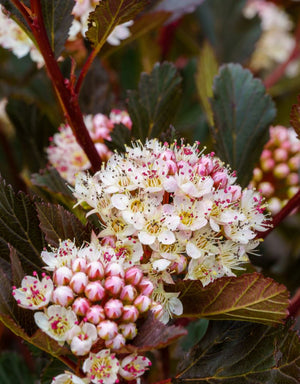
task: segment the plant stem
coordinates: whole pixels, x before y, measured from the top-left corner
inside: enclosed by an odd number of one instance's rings
[[[295,196],[291,199],[288,202],[281,210],[278,214],[273,217],[272,223],[272,227],[266,231],[264,232],[259,232],[257,236],[257,238],[266,238],[270,232],[280,224],[294,209],[300,206],[300,189]]]
[[[270,88],[278,82],[284,75],[287,68],[290,63],[300,56],[300,49],[299,45],[300,41],[300,21],[297,26],[296,32],[295,35],[295,44],[293,49],[291,53],[285,62],[276,67],[274,71],[264,80],[264,84],[266,88]]]
[[[96,171],[100,169],[102,161],[89,134],[84,122],[82,113],[79,105],[78,96],[74,91],[72,85],[68,79],[64,79],[57,62],[49,41],[44,22],[40,0],[30,0],[32,16],[30,15],[22,5],[19,0],[12,0],[14,4],[26,19],[39,47],[41,53],[44,59],[47,72],[51,80],[61,107],[68,122],[78,142],[86,154],[92,166],[92,170]]]
[[[75,93],[78,95],[83,82],[86,75],[94,60],[97,55],[98,51],[97,52],[94,48],[91,53],[85,63],[79,75],[77,82],[75,86]]]

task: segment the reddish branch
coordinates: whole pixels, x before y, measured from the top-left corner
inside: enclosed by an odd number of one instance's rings
[[[264,232],[259,232],[257,236],[257,238],[266,238],[270,232],[280,224],[292,211],[300,206],[300,191],[298,191],[298,193],[291,199],[288,202],[281,210],[278,214],[273,217],[272,223],[272,227],[268,230]]]
[[[299,21],[296,29],[295,36],[295,44],[293,49],[290,55],[285,62],[284,62],[277,67],[275,69],[264,81],[264,84],[266,88],[270,88],[278,82],[284,75],[286,70],[290,63],[296,59],[300,56],[300,21]]]
[[[86,154],[92,166],[93,171],[99,170],[101,166],[101,159],[89,134],[84,122],[78,99],[78,95],[74,90],[72,83],[68,79],[64,79],[57,62],[53,51],[50,45],[43,18],[40,0],[30,0],[31,9],[28,11],[19,0],[11,0],[12,2],[21,13],[27,22],[33,34],[45,62],[46,69],[54,87],[60,104],[68,122],[78,142]]]

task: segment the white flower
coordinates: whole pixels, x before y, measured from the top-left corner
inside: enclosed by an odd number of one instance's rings
[[[125,379],[129,381],[134,380],[143,375],[146,370],[152,365],[150,360],[147,358],[143,356],[138,356],[134,354],[127,356],[122,360],[120,367],[119,374]]]
[[[70,372],[66,371],[65,372],[65,373],[59,375],[53,378],[51,384],[88,384],[89,380],[87,379],[82,379]]]
[[[70,240],[60,241],[59,249],[53,249],[53,252],[46,251],[42,251],[41,256],[43,260],[47,265],[47,267],[44,267],[46,270],[53,271],[58,268],[64,266],[71,267],[72,261],[76,258],[77,254],[77,249],[74,243]]]
[[[214,256],[205,256],[196,259],[192,259],[189,264],[188,269],[188,273],[185,278],[186,279],[196,280],[200,280],[204,287],[205,286],[212,282],[219,277],[221,277],[223,272],[219,266]]]
[[[98,338],[96,326],[87,322],[80,326],[76,325],[68,332],[67,337],[72,353],[78,356],[82,356],[90,352],[92,345]]]
[[[49,302],[52,296],[53,290],[53,282],[49,276],[44,277],[41,282],[37,276],[25,276],[22,280],[21,284],[21,288],[14,287],[13,291],[13,295],[19,306],[25,308],[33,310],[39,309],[45,307]]]
[[[74,325],[77,321],[77,317],[75,313],[71,309],[67,309],[61,306],[57,305],[53,305],[45,309],[45,312],[38,312],[34,314],[34,318],[36,323],[41,330],[57,341],[62,346],[67,338],[68,332]]]
[[[130,21],[120,24],[117,26],[115,28],[109,36],[108,35],[107,41],[110,45],[114,45],[115,46],[120,45],[121,41],[122,40],[127,39],[131,34],[128,28],[129,27],[133,25],[133,21],[131,19]]]
[[[154,290],[153,295],[153,300],[161,305],[162,305],[164,311],[162,317],[161,316],[159,320],[166,325],[171,317],[172,319],[173,315],[175,315],[180,316],[183,312],[183,306],[181,302],[178,298],[180,294],[180,292],[166,292],[164,289],[162,284],[159,284],[157,288]]]
[[[87,375],[91,382],[97,384],[113,384],[116,382],[119,369],[119,362],[115,355],[110,353],[110,349],[104,349],[96,354],[90,353],[89,357],[84,361],[82,368]]]

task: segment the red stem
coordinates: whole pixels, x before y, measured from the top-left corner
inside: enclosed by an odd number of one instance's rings
[[[300,56],[300,51],[299,45],[300,39],[300,20],[299,22],[296,29],[295,38],[295,44],[293,49],[290,55],[285,62],[284,62],[277,67],[275,69],[264,81],[264,84],[266,88],[270,88],[274,85],[284,76],[286,69],[290,63]]]
[[[92,64],[97,54],[99,52],[94,49],[89,56],[84,65],[79,75],[77,82],[75,86],[75,93],[78,95],[83,82],[86,75]]]
[[[22,6],[19,0],[11,0],[22,14],[28,23],[35,38],[45,62],[46,69],[54,87],[60,104],[68,122],[78,142],[86,154],[92,166],[92,170],[96,171],[100,169],[102,161],[89,134],[84,122],[82,113],[79,105],[78,96],[75,92],[70,81],[64,78],[61,72],[49,42],[48,37],[44,23],[43,18],[40,0],[30,0],[32,15],[30,15]]]
[[[275,215],[272,221],[272,228],[264,232],[259,232],[257,236],[257,238],[266,238],[270,232],[280,224],[294,209],[300,206],[300,191],[298,191],[296,195],[291,199],[288,202],[281,210],[277,215]]]

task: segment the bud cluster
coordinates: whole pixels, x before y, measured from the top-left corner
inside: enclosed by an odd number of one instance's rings
[[[270,139],[265,146],[260,158],[258,166],[254,169],[253,176],[250,186],[260,190],[268,201],[268,207],[273,216],[286,204],[287,200],[294,196],[299,190],[300,147],[300,141],[296,138],[296,134],[293,129],[289,129],[282,126],[270,127]]]
[[[198,279],[205,285],[224,275],[234,275],[233,269],[240,269],[240,265],[247,260],[247,253],[257,246],[256,236],[258,231],[265,231],[269,225],[264,213],[264,207],[261,196],[258,192],[248,189],[243,190],[235,183],[236,177],[213,153],[206,155],[200,153],[197,142],[194,146],[162,143],[156,140],[149,140],[144,146],[138,143],[131,148],[127,147],[125,155],[114,154],[94,177],[84,173],[78,174],[76,181],[74,194],[79,203],[87,204],[92,208],[88,214],[96,213],[106,227],[98,236],[118,248],[120,244],[134,243],[135,251],[127,252],[127,258],[147,272],[155,283],[154,298],[162,294],[161,289],[157,290],[157,281],[162,280],[168,283],[173,283],[173,275],[180,275],[187,279]],[[142,258],[137,257],[138,249],[142,249]]]
[[[89,169],[91,165],[85,153],[79,144],[78,144],[70,126],[68,125],[61,125],[59,128],[59,132],[50,138],[51,144],[47,149],[47,153],[49,161],[56,169],[63,178],[68,181],[71,185],[75,185],[75,176],[77,172]],[[121,123],[131,129],[132,124],[128,112],[115,109],[111,111],[109,117],[99,113],[95,115],[88,115],[84,117],[84,121],[98,153],[103,161],[107,160],[111,155],[112,153],[104,143],[105,140],[111,141],[110,134],[113,129],[115,124]]]

